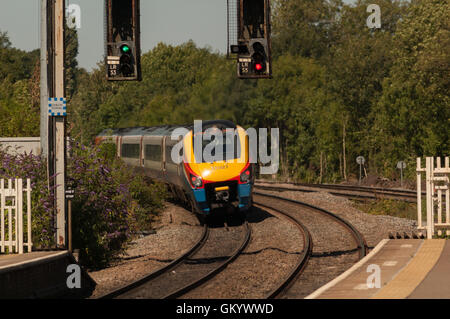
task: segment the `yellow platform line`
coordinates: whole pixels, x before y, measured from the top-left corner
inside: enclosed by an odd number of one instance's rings
[[[392,280],[372,297],[374,299],[404,299],[408,297],[424,279],[426,276],[435,265],[442,253],[446,240],[425,240],[425,241],[413,259]]]

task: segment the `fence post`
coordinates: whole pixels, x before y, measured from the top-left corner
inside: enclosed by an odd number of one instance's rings
[[[0,203],[1,215],[0,213],[1,222],[0,220],[1,226],[1,236],[0,241],[1,249],[1,253],[5,253],[5,218],[5,202],[4,179],[0,179]]]
[[[422,227],[422,206],[421,187],[421,158],[417,158],[417,166],[416,170],[417,174],[417,203],[418,223],[418,228],[421,229]]]
[[[9,231],[8,235],[9,241],[9,253],[13,252],[12,251],[13,243],[13,238],[12,233],[13,235],[12,226],[13,222],[12,211],[11,207],[8,207],[8,225]],[[8,181],[8,193],[11,194],[13,190],[12,185],[12,181],[10,178]],[[15,245],[15,250],[17,253],[17,248]]]
[[[31,215],[31,181],[28,177],[27,182],[27,230],[27,236],[28,234],[27,244],[28,246],[27,251],[29,254],[32,250],[32,234]]]
[[[437,191],[437,198],[438,220],[438,224],[442,224],[442,190],[439,188]],[[439,171],[441,168],[441,159],[439,156],[437,159],[437,167],[436,167]]]
[[[18,193],[17,203],[18,209],[18,229],[19,227],[18,236],[18,243],[19,247],[18,251],[20,255],[24,253],[24,245],[23,214],[23,180],[21,179],[16,179],[16,186]]]
[[[428,239],[432,239],[434,231],[433,226],[434,222],[433,217],[434,216],[433,211],[433,200],[432,173],[433,169],[434,159],[433,157],[427,157],[426,160],[426,183],[427,193],[426,197],[427,207],[427,237]]]
[[[450,224],[450,183],[447,184],[446,195],[446,223],[449,224]],[[446,157],[445,160],[445,167],[447,171],[450,170],[450,166],[449,157]],[[450,231],[447,231],[447,235],[450,235],[449,232]],[[450,178],[450,175],[449,176]]]

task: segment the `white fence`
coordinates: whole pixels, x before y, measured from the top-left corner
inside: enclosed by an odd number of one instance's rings
[[[5,253],[7,248],[7,253],[14,253],[24,254],[24,247],[27,247],[27,252],[31,252],[32,248],[31,213],[31,183],[29,178],[26,182],[28,184],[24,190],[23,185],[23,180],[21,179],[8,180],[6,185],[6,181],[2,179],[0,182],[0,238],[0,252]],[[24,192],[26,197],[26,227],[24,224]],[[26,232],[27,242],[24,242],[25,228],[26,228]]]
[[[436,230],[438,231],[438,235],[442,235],[444,230],[446,231],[446,235],[450,235],[450,189],[449,185],[450,169],[449,157],[445,157],[445,164],[443,168],[441,162],[441,158],[434,159],[433,157],[426,157],[426,167],[421,169],[421,159],[417,158],[417,201],[418,223],[418,230],[426,230],[428,239],[432,238]],[[422,217],[421,178],[422,173],[425,173],[426,177],[426,219],[424,222]],[[445,206],[445,220],[443,217],[443,209]]]

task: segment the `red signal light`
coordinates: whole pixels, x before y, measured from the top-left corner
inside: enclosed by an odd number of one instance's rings
[[[256,65],[255,63],[255,68],[257,71],[261,71],[263,68],[262,64],[258,63]]]

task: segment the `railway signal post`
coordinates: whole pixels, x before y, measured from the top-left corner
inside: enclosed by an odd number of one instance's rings
[[[105,0],[105,52],[107,79],[110,81],[142,81],[140,57],[141,59],[140,36],[140,0]]]
[[[230,46],[231,53],[236,54],[238,63],[237,67],[238,77],[244,79],[271,78],[272,74],[271,64],[270,9],[270,0],[238,0],[237,9],[238,10],[237,17],[237,43]]]

